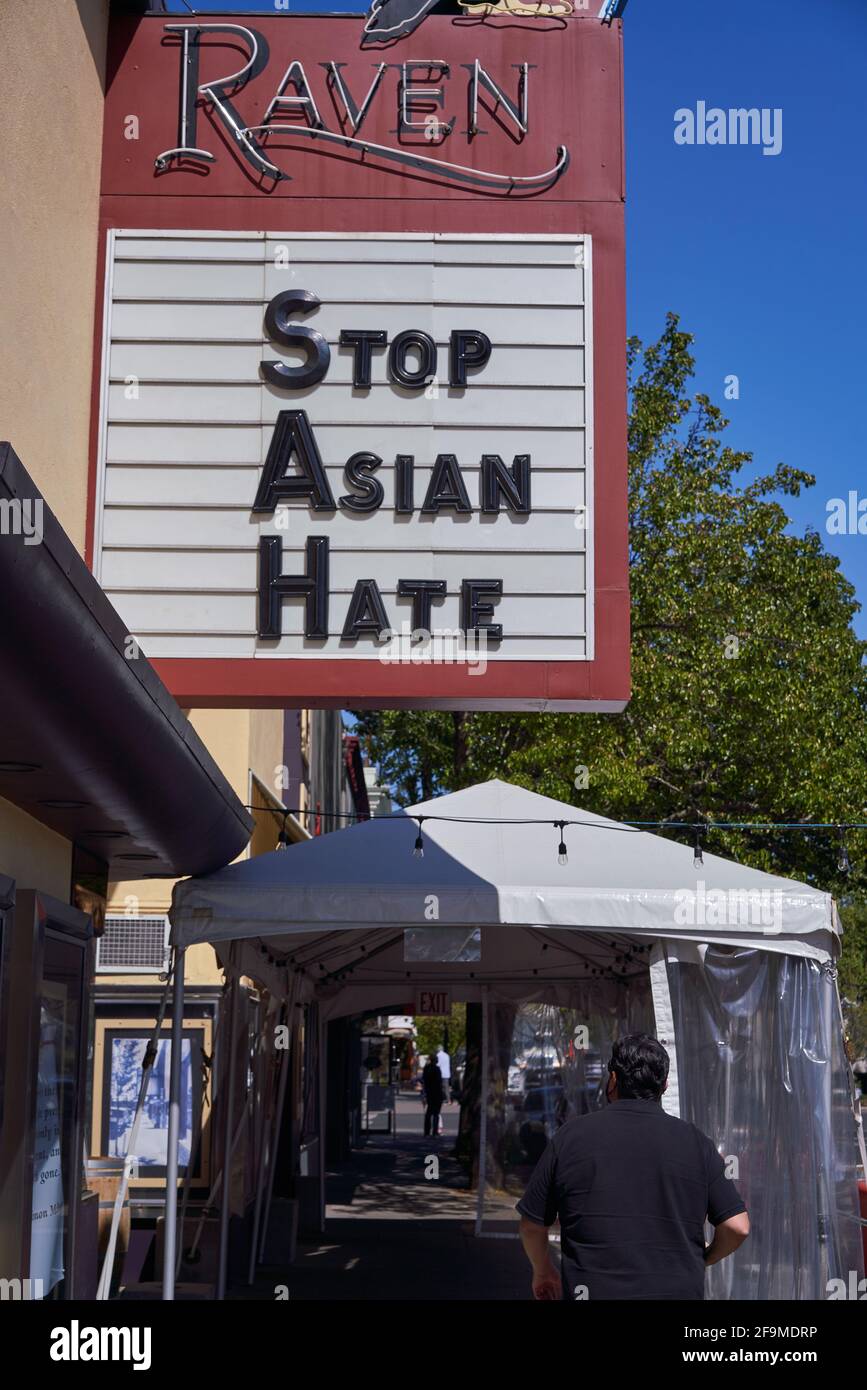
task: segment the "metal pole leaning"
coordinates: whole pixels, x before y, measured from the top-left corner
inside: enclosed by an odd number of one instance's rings
[[[478,1238],[482,1233],[484,1214],[485,1188],[487,1173],[487,1119],[489,1088],[489,1046],[488,1039],[489,1017],[489,987],[485,984],[482,988],[482,1032],[479,1145],[477,1208],[474,1233]]]
[[[215,1290],[215,1299],[220,1300],[225,1298],[227,1282],[229,1225],[231,1197],[232,1123],[235,1092],[235,1045],[240,987],[240,975],[234,971],[235,951],[233,944],[229,964],[232,974],[228,1032],[225,1042],[225,1064],[221,1089],[225,1101],[223,1150],[224,1155],[221,1196],[218,1273]]]
[[[290,1061],[290,1051],[295,1045],[292,1040],[294,1036],[294,1002],[295,992],[293,987],[286,1008],[285,1019],[288,1030],[289,1047],[284,1050],[280,1065],[280,1073],[275,1114],[273,1118],[273,1132],[271,1138],[268,1165],[265,1203],[258,1254],[258,1262],[263,1263],[272,1203],[277,1159],[280,1141],[281,1121],[284,1108]]]
[[[179,1159],[181,1087],[184,1001],[185,947],[176,946],[174,950],[169,1104],[166,1171],[162,1297],[164,1301],[173,1301],[175,1297],[175,1279],[177,1236],[177,1214],[178,1194],[177,1187]]]
[[[194,1261],[207,1219],[220,1192],[223,1178],[223,1170],[220,1168],[211,1187],[208,1202],[203,1209],[196,1227],[192,1242],[186,1254],[188,1260]],[[234,1153],[241,1135],[242,1130],[247,1120],[246,1108],[241,1114],[231,1144],[231,1152]],[[179,1256],[181,1252],[179,1248]]]
[[[321,1002],[317,1010],[319,1058],[319,1112],[318,1116],[319,1144],[319,1232],[325,1234],[326,1201],[326,1136],[327,1114],[327,1026],[322,1014]]]
[[[274,1069],[269,1056],[267,1037],[267,1017],[262,1031],[264,1062],[266,1069],[260,1095],[260,1139],[257,1163],[256,1195],[248,1269],[248,1286],[254,1283],[263,1199],[270,1145],[270,1134],[272,1126],[271,1103],[275,1098]],[[272,1030],[272,1041],[276,1036],[276,1029],[283,1016],[282,1007]]]

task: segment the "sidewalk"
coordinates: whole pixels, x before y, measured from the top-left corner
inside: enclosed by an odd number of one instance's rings
[[[290,1300],[311,1301],[434,1301],[525,1300],[530,1298],[530,1269],[517,1238],[474,1237],[476,1194],[467,1190],[465,1174],[450,1154],[454,1138],[434,1140],[417,1135],[402,1135],[395,1143],[384,1138],[354,1153],[350,1161],[328,1173],[327,1234],[318,1242],[300,1242],[296,1263],[287,1269],[261,1268],[253,1288],[233,1288],[230,1298],[273,1299],[280,1284],[287,1287]],[[433,1154],[439,1159],[439,1178],[425,1179],[426,1158]]]

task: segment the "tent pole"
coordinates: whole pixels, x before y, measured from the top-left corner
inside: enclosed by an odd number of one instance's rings
[[[325,1232],[325,1190],[326,1186],[325,1175],[326,1171],[325,1156],[326,1121],[326,1046],[327,1030],[322,1011],[321,1001],[317,1010],[319,1050],[319,1166],[320,1226],[320,1234]]]
[[[486,1172],[487,1115],[489,1085],[488,1036],[489,1019],[488,1014],[488,985],[482,985],[482,1046],[480,1100],[479,1151],[477,1208],[475,1226],[475,1236],[480,1236],[482,1232]]]
[[[178,1196],[177,1187],[179,1159],[181,1085],[184,1000],[185,947],[176,946],[174,951],[169,1102],[166,1171],[162,1297],[164,1301],[173,1301],[175,1297],[175,1278],[177,1239],[177,1216]]]
[[[264,1056],[268,1063],[267,1068],[263,1065],[264,1074],[260,1091],[259,1122],[260,1133],[257,1166],[256,1193],[247,1282],[250,1286],[254,1282],[265,1179],[270,1147],[269,1141],[272,1124],[270,1103],[274,1095],[273,1070],[268,1053],[267,1036],[267,1015],[266,1013],[264,1033],[266,1041]],[[273,1046],[275,1042],[277,1027],[283,1016],[283,1009],[277,1014],[271,1037]]]
[[[280,1139],[280,1128],[284,1109],[289,1069],[289,1059],[294,1050],[293,1015],[292,1002],[294,995],[294,990],[286,1006],[285,1021],[288,1030],[289,1046],[284,1050],[281,1061],[275,1114],[273,1118],[273,1131],[270,1144],[265,1202],[258,1255],[259,1262],[263,1262],[273,1195],[277,1157]]]
[[[235,1062],[234,1051],[240,987],[240,976],[236,974],[232,977],[228,1028],[226,1044],[224,1079],[221,1088],[225,1101],[225,1109],[223,1119],[223,1163],[220,1220],[218,1272],[215,1290],[215,1299],[224,1300],[227,1282],[229,1223],[231,1199],[232,1123],[235,1091]],[[235,951],[233,944],[230,957],[230,966],[234,963]]]
[[[189,1198],[192,1186],[192,1175],[202,1151],[205,1119],[206,1089],[203,1085],[202,1106],[199,1131],[194,1159],[188,1164],[183,1186],[183,1194],[180,1219],[180,1234],[176,1264],[176,1276],[179,1271],[184,1251],[183,1244]],[[187,1253],[195,1258],[206,1218],[208,1207],[215,1198],[218,1187],[218,1182],[211,1185],[208,1203],[204,1209]],[[225,1030],[225,1013],[220,1012],[212,1045],[212,1057],[221,1057],[222,1035]],[[214,1072],[210,1069],[211,1103],[219,1103],[218,1082]]]

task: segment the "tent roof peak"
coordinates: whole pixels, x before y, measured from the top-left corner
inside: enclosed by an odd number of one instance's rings
[[[562,819],[614,826],[621,823],[587,811],[571,803],[563,802],[520,785],[497,778],[493,778],[450,793],[444,793],[404,809],[408,815],[470,817],[477,816],[481,819],[556,821]]]

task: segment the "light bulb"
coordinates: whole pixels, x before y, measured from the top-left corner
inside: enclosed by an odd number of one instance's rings
[[[417,858],[423,858],[424,856],[423,839],[420,831],[416,838],[413,852],[413,856]]]
[[[554,828],[559,830],[560,834],[558,849],[558,865],[565,866],[568,862],[567,848],[564,837],[565,821],[553,821]]]

